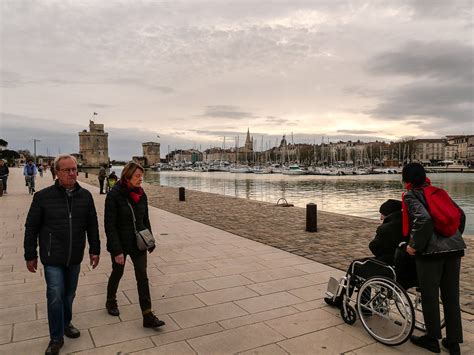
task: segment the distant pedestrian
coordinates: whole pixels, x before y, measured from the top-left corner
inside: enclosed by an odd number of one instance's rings
[[[7,194],[7,182],[9,173],[9,169],[7,165],[3,159],[0,159],[0,179],[2,180],[3,186],[3,193],[6,194]]]
[[[106,178],[107,175],[106,170],[104,166],[101,166],[98,174],[98,178],[100,187],[100,194],[104,194],[104,182]]]
[[[77,164],[75,158],[69,155],[60,155],[55,160],[54,164],[59,177],[53,185],[42,190],[35,194],[27,216],[24,243],[25,258],[28,271],[35,273],[37,269],[38,257],[37,249],[38,243],[41,262],[44,266],[44,275],[47,287],[47,306],[50,340],[45,355],[57,355],[64,343],[63,335],[72,338],[80,337],[80,331],[72,325],[72,307],[80,271],[80,265],[83,259],[86,235],[89,245],[90,265],[94,268],[99,264],[100,246],[98,224],[96,211],[91,193],[77,184]]]
[[[118,178],[114,171],[113,170],[109,176],[108,175],[107,182],[107,192],[109,192],[115,185],[118,180]]]
[[[44,168],[42,164],[39,164],[37,168],[40,176],[42,179],[43,175]]]
[[[143,327],[150,328],[162,327],[165,323],[153,315],[147,271],[147,250],[142,251],[138,249],[135,229],[140,231],[146,228],[152,231],[149,218],[147,197],[141,186],[144,171],[142,167],[134,162],[130,162],[123,169],[120,180],[107,195],[105,203],[105,230],[107,238],[107,250],[111,253],[112,265],[112,272],[108,281],[106,306],[108,313],[113,316],[119,316],[120,312],[117,305],[116,295],[120,280],[124,272],[126,259],[129,255],[134,266],[139,298],[139,302],[143,318]],[[154,247],[148,251],[153,252]]]
[[[28,189],[32,190],[30,192],[34,193],[35,191],[35,178],[38,172],[36,165],[34,164],[32,160],[29,160],[27,164],[25,165],[24,169],[25,183],[27,187],[30,184],[31,187]]]
[[[459,297],[459,285],[461,261],[466,245],[462,237],[465,225],[465,213],[451,199],[443,190],[433,187],[422,165],[418,163],[409,163],[403,168],[402,177],[407,191],[404,195],[404,216],[403,221],[404,233],[409,236],[408,254],[415,256],[417,274],[421,293],[423,314],[426,327],[426,334],[422,336],[412,335],[411,340],[414,344],[436,353],[441,352],[438,341],[442,336],[440,322],[439,297],[441,290],[441,295],[446,323],[446,338],[442,338],[442,345],[449,350],[450,354],[460,354],[460,348],[459,344],[463,342],[463,336]]]
[[[56,170],[54,166],[54,163],[51,163],[50,165],[50,169],[52,176],[53,182],[56,178]]]

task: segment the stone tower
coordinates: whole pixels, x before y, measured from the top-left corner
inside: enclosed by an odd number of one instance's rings
[[[160,162],[160,143],[154,142],[144,142],[146,143],[142,143],[143,150],[143,154],[147,166],[151,166],[156,164]]]
[[[253,136],[251,139],[249,130],[248,128],[245,144],[243,150],[244,161],[247,162],[251,161],[253,152]]]
[[[250,137],[249,128],[247,134],[244,148],[247,153],[249,153],[253,152],[253,138]]]
[[[109,164],[108,143],[108,133],[104,132],[104,124],[95,124],[94,121],[90,120],[89,127],[89,133],[85,130],[79,133],[79,153],[82,158],[83,167],[97,167]]]

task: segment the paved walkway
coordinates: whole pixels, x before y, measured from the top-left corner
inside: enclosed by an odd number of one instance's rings
[[[149,274],[154,310],[168,324],[158,331],[143,329],[132,265],[127,265],[118,295],[121,317],[110,317],[104,309],[106,285],[111,266],[107,252],[103,249],[101,264],[93,271],[84,262],[74,307],[73,323],[83,331],[79,339],[66,339],[62,353],[97,354],[135,353],[140,354],[319,354],[428,353],[407,343],[399,347],[389,348],[376,343],[362,328],[358,322],[351,327],[343,323],[336,310],[326,306],[322,300],[328,276],[339,276],[341,272],[323,264],[151,207],[150,216],[155,234],[159,236],[158,250],[149,257]],[[22,247],[25,219],[31,198],[27,193],[19,169],[10,169],[9,194],[0,198],[0,345],[0,354],[43,354],[48,342],[48,329],[46,316],[45,287],[42,269],[34,275],[26,271]],[[465,344],[461,347],[464,353],[474,352],[473,317],[465,314]],[[83,185],[94,193],[100,221],[102,240],[104,236],[102,227],[104,198],[95,187]],[[52,182],[48,175],[37,179],[38,190]]]
[[[178,202],[178,189],[173,187],[145,184],[150,204],[161,209],[168,211],[249,239],[269,245],[341,270],[345,271],[353,259],[372,255],[367,246],[374,236],[376,228],[380,225],[380,221],[357,217],[320,211],[318,213],[318,233],[305,233],[306,209],[297,207],[287,208],[277,207],[273,204],[259,201],[190,190],[186,190],[186,202]],[[464,311],[474,314],[474,257],[471,252],[474,247],[474,238],[465,238],[469,248],[462,260],[461,281],[461,306]],[[87,182],[94,184],[98,184],[97,176],[89,175]],[[83,173],[80,178],[85,180]]]

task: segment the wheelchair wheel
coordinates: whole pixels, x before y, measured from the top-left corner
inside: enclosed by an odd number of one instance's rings
[[[415,317],[415,328],[423,332],[427,330],[424,321],[420,291],[417,290],[413,293],[409,293],[412,303],[414,307]],[[444,308],[443,310],[441,298],[439,302],[440,304],[440,324],[442,330],[446,325],[444,314]]]
[[[344,310],[344,305],[341,305],[340,310],[340,312],[341,316],[345,323],[351,325],[355,323],[357,319],[356,310],[350,305],[346,303],[345,308],[346,306],[346,310]]]
[[[359,289],[357,296],[357,311],[362,325],[371,336],[378,341],[386,345],[392,346],[399,345],[407,341],[413,332],[415,324],[415,318],[414,309],[410,298],[404,289],[392,279],[380,276],[376,276],[366,280]]]

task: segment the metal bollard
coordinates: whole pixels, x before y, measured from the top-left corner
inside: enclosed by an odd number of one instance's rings
[[[88,178],[88,172],[85,172],[85,178]]]
[[[184,187],[180,187],[179,190],[179,201],[185,201],[185,189]]]
[[[306,206],[306,231],[309,232],[317,232],[317,205],[313,203],[308,203]]]

